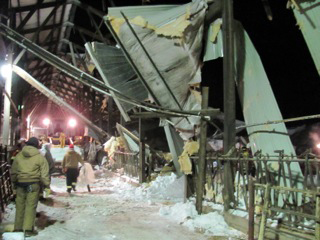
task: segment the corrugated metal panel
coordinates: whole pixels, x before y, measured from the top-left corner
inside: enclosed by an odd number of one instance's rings
[[[297,1],[296,5],[293,10],[295,16],[297,20],[297,23],[300,28],[302,32],[311,54],[319,74],[320,76],[320,53],[319,49],[320,35],[320,0],[313,1]],[[291,2],[296,2],[295,0]]]
[[[215,23],[210,24],[210,26],[208,30],[206,38],[206,42],[204,54],[203,61],[207,61],[216,59],[220,57],[223,57],[223,49],[222,32],[220,31],[219,30],[218,34],[215,39],[212,39],[215,34],[214,28],[221,26],[222,21],[223,20],[219,19],[214,22]]]
[[[134,72],[120,49],[100,43],[94,42],[92,47],[93,51],[88,51],[91,57],[94,61],[97,69],[105,81],[107,81],[109,85],[118,90],[124,94],[128,96],[138,100],[143,101],[148,98],[148,94],[145,88],[142,84],[137,78]],[[124,109],[126,111],[130,110],[134,106],[128,103],[120,102],[116,101],[117,105],[120,104]],[[86,45],[87,51],[88,49]]]
[[[163,37],[163,34],[159,34],[153,29],[139,26],[135,24],[131,24],[133,28],[159,70],[165,81],[163,81],[140,46],[126,23],[122,24],[119,31],[119,37],[161,106],[168,108],[190,110],[190,108],[195,109],[201,109],[200,104],[190,92],[190,84],[201,82],[200,63],[200,56],[202,49],[203,22],[207,5],[204,0],[198,0],[186,5],[175,7],[169,10],[160,12],[145,19],[149,23],[153,25],[161,25],[165,23],[167,37]],[[194,125],[199,125],[199,118],[189,120],[178,118],[170,119],[180,132],[184,139],[188,139],[194,135]],[[186,18],[173,23],[173,20],[178,18],[186,13]],[[137,16],[145,14],[136,8],[134,14]],[[122,11],[127,15],[126,10]],[[150,6],[151,10],[155,6]],[[113,13],[109,11],[109,16]],[[174,24],[178,22],[183,24]]]

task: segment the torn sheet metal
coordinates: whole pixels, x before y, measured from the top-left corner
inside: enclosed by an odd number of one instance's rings
[[[91,45],[86,44],[86,49],[103,79],[105,83],[109,86],[111,86],[127,96],[135,99],[140,101],[144,101],[148,98],[148,94],[146,89],[138,79],[135,73],[132,68],[127,61],[125,57],[120,49],[115,47],[106,45],[102,43],[93,42]],[[115,96],[114,98],[116,103],[119,109],[122,110],[121,113],[123,117],[127,116],[126,112],[133,108],[131,104],[119,101]]]
[[[182,154],[183,150],[184,143],[178,133],[173,127],[166,122],[166,123],[164,126],[164,128],[167,140],[169,147],[171,155],[172,153],[172,158],[178,177],[182,176],[182,173],[180,169],[180,165],[178,159],[181,154]]]
[[[123,142],[124,140],[124,145],[126,146],[126,150],[133,153],[137,153],[140,151],[139,144],[140,141],[138,137],[136,136],[131,132],[120,124],[117,123],[116,126],[118,132],[122,138]],[[146,156],[148,156],[150,153],[150,148],[148,144],[146,144],[145,147],[146,152]]]
[[[242,104],[244,117],[247,125],[275,120],[281,120],[282,116],[260,58],[248,35],[244,30],[241,24],[236,24],[237,58],[236,65],[237,63],[238,89]],[[279,124],[266,125],[251,127],[247,128],[250,141],[250,147],[254,153],[261,149],[263,155],[269,154],[271,156],[279,155],[274,151],[282,149],[285,155],[295,155],[295,151],[284,123]],[[290,168],[293,178],[297,180],[293,184],[287,177],[285,183],[282,177],[278,184],[282,186],[289,186],[303,189],[303,176],[298,162],[291,162]],[[276,173],[279,168],[279,164],[275,162],[268,165],[270,171]],[[286,176],[289,176],[289,169],[285,163],[284,168]],[[297,194],[297,203],[301,204],[301,194]],[[278,204],[282,206],[282,197],[279,197]],[[278,157],[273,158],[278,160]]]
[[[205,1],[198,0],[189,4],[173,8],[167,11],[160,12],[151,16],[142,17],[143,9],[140,15],[136,7],[136,13],[139,19],[130,20],[131,25],[146,49],[165,80],[165,84],[157,73],[144,52],[135,38],[129,27],[122,19],[112,16],[113,10],[109,10],[109,18],[114,28],[117,29],[119,37],[146,81],[161,106],[172,109],[195,110],[201,109],[201,104],[190,90],[190,85],[201,83],[201,74],[200,70],[201,62],[199,58],[202,48],[203,22],[207,5]],[[184,140],[188,139],[195,134],[194,126],[199,124],[200,119],[197,116],[192,118],[174,118],[170,119]],[[121,9],[126,16],[126,9]],[[119,25],[119,21],[124,23]]]
[[[320,74],[320,53],[319,49],[320,29],[320,0],[316,0],[312,1],[291,1],[294,14],[297,21],[297,25],[298,25],[303,35],[309,49],[312,57],[317,69],[319,76]]]
[[[203,61],[207,61],[216,59],[220,57],[223,57],[223,45],[221,28],[222,24],[222,19],[218,19],[211,24],[210,25],[207,33]]]
[[[248,35],[244,30],[241,24],[235,23],[236,35],[236,68],[237,76],[236,83],[238,87],[239,94],[242,105],[246,125],[250,125],[275,120],[281,120],[282,116],[278,106],[268,79],[260,58]],[[284,150],[284,154],[289,155],[296,154],[284,123],[277,124],[258,126],[247,128],[250,141],[250,146],[253,153],[261,150],[263,155],[268,155],[273,156],[277,155],[276,150]],[[302,182],[303,178],[299,164],[293,161],[290,165],[292,174],[297,181],[293,187],[303,188]],[[210,54],[211,56],[208,60],[214,59],[220,56],[220,51],[216,51]],[[269,165],[270,170],[276,171],[279,168],[278,163]],[[217,38],[217,42],[212,44],[222,45],[219,41],[223,39]],[[287,166],[285,164],[285,172],[289,175]],[[217,47],[208,47],[209,51]],[[285,185],[282,179],[279,185]],[[289,179],[286,184],[290,187]]]

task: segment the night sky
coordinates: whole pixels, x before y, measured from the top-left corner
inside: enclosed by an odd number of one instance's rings
[[[287,0],[269,0],[273,16],[273,20],[269,21],[264,10],[261,0],[234,0],[234,13],[235,19],[241,22],[248,33],[261,58],[273,90],[281,112],[284,118],[289,118],[320,113],[319,109],[320,95],[320,80],[308,49],[301,33],[296,23],[292,9],[286,9]],[[210,106],[219,108],[223,110],[222,73],[222,58],[205,64],[202,70],[203,74],[203,85],[210,85]],[[141,0],[114,0],[115,6],[141,5]],[[150,1],[154,4],[182,4],[190,1],[174,0],[167,1],[160,0],[156,1]],[[89,24],[83,21],[83,14],[79,10],[76,15],[75,22],[80,25]],[[101,1],[82,0],[86,3],[102,10]],[[237,119],[243,119],[239,102],[237,108]],[[305,122],[298,122],[290,125],[300,125],[304,123],[310,123],[318,120],[309,120]]]

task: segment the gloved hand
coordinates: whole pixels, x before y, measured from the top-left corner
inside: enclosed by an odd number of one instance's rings
[[[45,196],[45,198],[49,196],[51,193],[51,192],[50,188],[45,188],[44,190],[45,194],[44,198]]]

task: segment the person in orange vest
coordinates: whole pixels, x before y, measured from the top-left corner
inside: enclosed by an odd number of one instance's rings
[[[61,131],[59,139],[60,141],[60,147],[63,148],[65,147],[65,141],[66,137],[64,133],[62,132]]]

